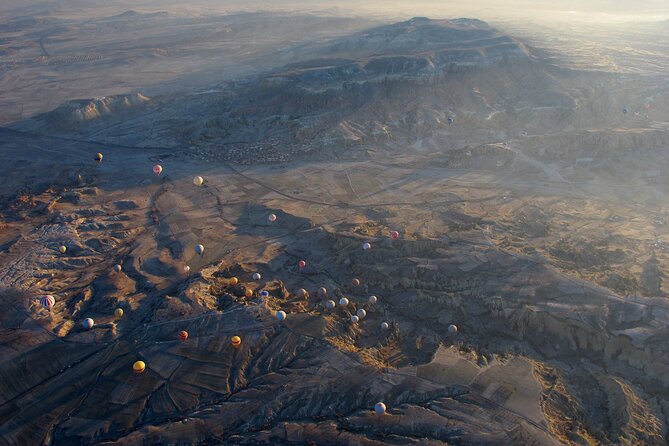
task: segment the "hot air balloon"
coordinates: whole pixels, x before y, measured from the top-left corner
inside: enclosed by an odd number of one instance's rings
[[[103,157],[103,154],[101,153],[97,153],[94,158],[95,160],[98,164],[102,161]]]
[[[120,273],[122,270],[122,266],[120,264],[116,264],[113,268],[113,271],[117,273]]]
[[[64,254],[67,250],[66,246],[62,245],[59,248],[59,252],[62,254]]]
[[[253,296],[253,292],[250,288],[246,288],[244,292],[244,296],[248,298],[252,297]]]
[[[94,320],[90,318],[87,318],[83,320],[82,324],[83,328],[87,329],[87,330],[91,329],[94,325]]]
[[[456,325],[451,324],[451,325],[448,326],[448,332],[453,334],[457,332],[457,330],[458,330]]]
[[[190,266],[186,265],[183,267],[183,271],[186,273],[189,273],[190,271]]]
[[[375,404],[374,409],[376,413],[376,414],[381,415],[385,414],[386,410],[386,406],[383,402],[379,402]]]
[[[391,232],[391,239],[396,240],[398,239],[400,234],[399,233],[399,232],[394,230],[392,231]]]
[[[366,315],[366,311],[363,309],[359,309],[357,312],[357,317],[358,315],[359,319],[363,319]]]
[[[388,323],[386,322],[382,322],[381,325],[381,329],[384,330],[388,330],[390,327]]]
[[[371,244],[366,242],[364,243],[363,244],[363,250],[367,250],[371,248]]]
[[[298,263],[299,268],[303,269],[304,268],[306,267],[306,261],[302,260],[301,259]]]
[[[157,174],[155,175],[160,175],[163,169],[161,165],[157,164],[153,166],[153,173]]]
[[[299,289],[297,294],[298,294],[299,297],[303,297],[304,298],[308,297],[308,293],[306,289],[302,288],[300,289]]]
[[[117,308],[114,313],[115,317],[118,319],[119,319],[123,316],[124,312],[123,309],[119,308]]]
[[[238,284],[239,281],[238,280],[236,277],[232,277],[230,280],[230,282],[233,286],[234,285]]]
[[[180,331],[178,336],[179,336],[180,341],[185,342],[188,338],[189,335],[187,331],[183,330],[181,331]]]
[[[326,305],[326,308],[330,309],[334,309],[336,305],[334,301],[332,300],[328,300],[325,305]]]
[[[264,298],[270,297],[269,296],[269,292],[265,290],[264,290],[260,292],[260,296]]]
[[[327,295],[327,289],[324,287],[320,287],[318,291],[319,296],[324,297]]]
[[[231,339],[231,345],[234,347],[239,347],[241,344],[241,338],[238,336],[233,336]]]
[[[271,214],[268,216],[268,220],[271,222],[272,222],[276,221],[277,217],[275,214]]]
[[[257,273],[254,273],[252,277],[253,277],[253,280],[259,280],[261,279],[261,275],[260,274],[256,272]]]
[[[349,304],[349,300],[347,298],[343,297],[339,300],[339,305],[340,305],[344,306]]]
[[[358,323],[359,321],[359,317],[356,315],[352,315],[350,319],[352,323]]]
[[[39,302],[41,306],[48,309],[49,311],[55,304],[55,300],[54,296],[50,295],[44,295],[39,298]]]
[[[193,180],[193,184],[197,186],[201,186],[203,184],[204,180],[201,176],[195,176]]]
[[[375,304],[377,301],[378,300],[376,296],[374,295],[373,295],[369,297],[369,300],[368,298],[370,304]]]
[[[133,365],[133,370],[136,374],[140,374],[144,372],[146,367],[145,363],[142,361],[136,361]]]
[[[355,287],[359,286],[360,284],[360,280],[356,278],[354,278],[351,282],[351,284]]]
[[[198,255],[202,255],[204,251],[204,246],[200,244],[197,244],[194,249],[195,249],[195,251]]]
[[[286,313],[283,311],[277,311],[276,313],[276,317],[278,321],[284,321],[286,318]]]

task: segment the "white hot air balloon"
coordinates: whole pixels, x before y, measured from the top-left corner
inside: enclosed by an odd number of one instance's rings
[[[384,330],[388,330],[390,327],[388,323],[386,322],[382,322],[381,325],[381,329]]]
[[[448,332],[452,334],[456,333],[458,330],[457,326],[452,324],[448,326]]]
[[[190,266],[186,265],[183,267],[183,271],[186,273],[189,273],[190,271]]]
[[[374,295],[373,295],[369,297],[369,303],[371,304],[375,304],[377,301],[378,300],[376,296]]]
[[[261,275],[260,274],[256,272],[257,273],[254,273],[252,277],[253,277],[253,280],[259,280],[261,279]]]
[[[328,300],[325,305],[326,305],[326,308],[330,309],[334,309],[336,305],[334,301],[332,300]]]
[[[351,322],[354,323],[358,323],[359,321],[359,317],[357,315],[353,315],[352,317],[351,315]]]
[[[204,179],[200,176],[195,176],[193,180],[193,184],[197,186],[201,186],[204,182]]]
[[[195,251],[198,255],[202,255],[204,251],[204,246],[200,244],[197,244],[195,247]]]
[[[119,264],[118,264],[113,267],[114,272],[119,273],[121,272],[122,268],[123,267]]]
[[[371,248],[371,244],[366,242],[364,243],[363,244],[363,250],[367,250]]]
[[[340,305],[344,306],[349,304],[349,300],[347,298],[343,297],[339,300],[339,305]]]
[[[94,327],[94,320],[90,318],[87,318],[83,320],[82,324],[83,328],[87,329],[88,330]]]
[[[283,311],[277,311],[276,313],[276,317],[278,321],[284,321],[286,318],[286,313]]]
[[[359,309],[357,312],[357,317],[358,315],[359,319],[363,319],[366,315],[366,311],[363,309]]]
[[[324,287],[320,287],[318,291],[318,293],[321,297],[325,297],[327,294],[327,289]]]
[[[277,217],[275,214],[271,214],[268,216],[268,220],[271,222],[272,222],[276,221]]]
[[[386,410],[386,406],[383,402],[379,402],[375,404],[374,409],[376,413],[376,414],[381,415],[385,414]]]

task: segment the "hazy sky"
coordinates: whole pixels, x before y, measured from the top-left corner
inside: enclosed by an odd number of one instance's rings
[[[332,13],[373,15],[391,17],[425,15],[442,17],[465,16],[487,19],[496,18],[526,18],[553,20],[622,21],[653,20],[669,20],[669,0],[366,0],[182,0],[116,0],[112,2],[105,0],[0,0],[0,11],[13,11],[11,15],[73,11],[82,12],[85,8],[87,14],[95,15],[96,10],[103,14],[108,11],[133,9],[141,11],[166,10],[176,12],[232,12],[237,10],[278,9],[288,12],[315,12],[328,10]]]

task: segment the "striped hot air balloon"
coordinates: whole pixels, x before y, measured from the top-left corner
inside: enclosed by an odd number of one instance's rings
[[[39,298],[40,305],[49,310],[55,305],[55,300],[54,296],[50,295],[44,295]]]

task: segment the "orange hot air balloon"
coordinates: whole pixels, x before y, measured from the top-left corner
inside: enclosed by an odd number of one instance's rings
[[[179,339],[183,342],[185,342],[188,338],[189,335],[187,331],[182,330],[182,331],[179,332]]]
[[[230,283],[233,285],[237,285],[239,281],[238,280],[236,277],[232,277],[230,280]]]
[[[239,347],[241,344],[241,338],[238,336],[233,336],[231,339],[231,345],[234,347]]]
[[[136,374],[140,374],[144,372],[146,367],[145,363],[142,361],[136,361],[133,365],[133,370]]]
[[[247,288],[244,293],[245,297],[249,298],[253,296],[253,291],[251,289]]]

